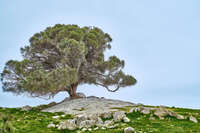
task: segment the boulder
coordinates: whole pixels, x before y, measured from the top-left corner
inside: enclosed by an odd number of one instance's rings
[[[134,128],[130,127],[126,127],[124,130],[124,133],[134,133],[135,132]]]
[[[75,119],[76,120],[76,124],[79,126],[81,122],[87,120],[87,116],[83,114],[81,115],[77,115]]]
[[[86,121],[81,121],[79,125],[78,124],[79,128],[87,127],[85,128],[87,128],[91,127],[95,125],[95,120],[84,120]]]
[[[88,120],[93,120],[97,121],[98,117],[99,117],[98,114],[91,114],[87,115]]]
[[[159,117],[160,118],[165,117],[165,116],[169,115],[169,113],[167,109],[163,108],[156,108],[154,114],[155,115]]]
[[[28,111],[32,110],[32,107],[28,105],[24,106],[20,109],[23,111]]]
[[[176,117],[177,119],[181,120],[185,119],[183,115],[177,114]]]
[[[107,127],[108,127],[114,124],[114,121],[112,120],[107,120],[104,122],[104,126]]]
[[[74,119],[71,119],[67,120],[63,122],[62,121],[58,127],[59,130],[66,129],[71,130],[75,130],[77,127]]]
[[[112,117],[112,112],[105,112],[100,115],[100,116],[105,119],[108,119]]]
[[[124,111],[117,111],[119,112],[114,112],[113,114],[113,118],[115,122],[119,122],[120,121],[126,116]]]
[[[78,124],[80,125],[77,125],[79,128],[80,129],[84,127],[87,127],[87,122],[86,121],[82,121]]]
[[[198,121],[195,117],[191,116],[190,115],[189,120],[195,123],[198,123]]]
[[[144,107],[140,109],[140,112],[143,114],[150,114],[151,113],[151,109],[146,107]]]
[[[100,117],[98,117],[96,123],[97,128],[98,127],[102,127],[104,123]]]

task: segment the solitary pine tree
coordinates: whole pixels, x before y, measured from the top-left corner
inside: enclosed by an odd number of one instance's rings
[[[108,91],[113,92],[117,91],[120,87],[124,87],[136,84],[136,79],[130,75],[127,75],[122,72],[123,67],[124,69],[125,62],[119,59],[115,56],[111,56],[108,60],[105,60],[104,55],[105,50],[111,48],[112,39],[109,34],[105,33],[100,29],[96,27],[80,27],[76,25],[71,25],[57,24],[52,27],[47,27],[45,30],[35,34],[29,39],[30,45],[21,48],[21,53],[23,57],[22,61],[13,60],[9,60],[6,64],[4,69],[1,75],[1,79],[3,86],[3,91],[8,92],[12,92],[16,94],[20,94],[24,93],[34,97],[46,97],[50,98],[54,96],[59,92],[63,91],[67,91],[71,98],[77,98],[77,86],[81,84],[93,84],[105,87]],[[108,88],[111,86],[117,87],[113,89]]]

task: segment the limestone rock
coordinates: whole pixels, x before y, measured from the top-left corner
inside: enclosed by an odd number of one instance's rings
[[[134,128],[130,127],[128,127],[124,129],[124,133],[134,133],[135,132]]]
[[[133,103],[122,101],[118,100],[97,98],[91,97],[86,97],[88,98],[84,98],[70,99],[68,98],[61,102],[56,104],[57,105],[47,108],[46,108],[41,111],[48,112],[63,112],[67,114],[77,115],[82,114],[100,114],[106,112],[112,112],[119,111],[121,110],[116,108],[121,108],[129,106],[135,106],[135,104]]]
[[[104,123],[103,122],[101,118],[99,117],[98,116],[96,123],[97,128],[98,127],[102,127]]]
[[[77,96],[81,98],[86,98],[86,95],[84,93],[80,92],[79,93],[78,91]]]
[[[131,108],[129,111],[129,113],[131,113],[135,111],[135,108]]]
[[[59,130],[66,129],[71,130],[75,130],[77,127],[75,123],[75,120],[74,119],[70,119],[68,120],[64,121],[66,122],[61,122],[58,128]]]
[[[176,118],[181,120],[185,119],[183,115],[177,114]]]
[[[155,120],[155,117],[151,116],[150,116],[149,120]]]
[[[141,108],[141,111],[139,111],[143,114],[150,114],[150,110],[151,112],[150,108],[145,107]]]
[[[101,114],[101,117],[105,119],[108,119],[112,117],[112,112],[105,112]]]
[[[107,127],[108,127],[114,124],[113,120],[107,120],[104,122],[104,126]]]
[[[107,128],[103,127],[100,129],[104,130]]]
[[[57,126],[55,124],[51,123],[46,127],[49,128],[55,128]]]
[[[124,111],[117,111],[119,112],[114,112],[113,114],[113,118],[115,122],[119,122],[120,121],[126,116]]]
[[[163,108],[158,108],[156,109],[155,110],[154,115],[158,116],[160,118],[167,116],[169,114],[167,109]]]
[[[77,115],[75,119],[76,119],[76,124],[79,126],[81,122],[87,120],[87,116],[84,114],[80,115]]]
[[[24,111],[28,111],[32,110],[32,107],[28,105],[27,105],[25,106],[24,106],[21,108],[23,112]]]
[[[51,118],[56,119],[60,118],[60,116],[54,116]]]
[[[191,116],[190,115],[189,120],[195,123],[198,123],[197,119],[195,117]]]
[[[94,130],[98,130],[99,128],[100,127],[96,127],[95,129],[94,127]]]
[[[127,117],[123,117],[123,121],[126,123],[130,122],[130,119]]]
[[[88,120],[93,120],[97,121],[98,117],[99,117],[98,114],[91,114],[87,115]]]
[[[87,131],[87,128],[83,128],[82,130],[83,132]]]

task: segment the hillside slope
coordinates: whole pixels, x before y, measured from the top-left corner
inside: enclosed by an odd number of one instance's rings
[[[79,118],[83,119],[87,115],[83,114],[81,117],[79,111],[79,116],[72,114],[67,114],[63,112],[47,112],[43,112],[46,110],[55,109],[56,105],[47,109],[48,105],[44,105],[27,109],[28,108],[0,108],[0,133],[13,133],[11,132],[20,133],[77,133],[86,133],[90,132],[99,133],[123,133],[126,127],[133,127],[136,133],[142,133],[194,133],[200,133],[200,110],[188,109],[183,108],[152,106],[138,105],[133,104],[126,106],[120,106],[116,107],[112,106],[111,111],[113,115],[108,116],[105,112],[103,116],[101,113],[101,118],[104,124],[103,126],[92,125],[89,127],[79,126],[72,130],[67,129],[63,128],[64,127],[59,128],[60,125],[65,123],[69,120],[76,120],[76,124],[78,120],[81,122]],[[114,114],[117,114],[116,111],[120,113],[120,112],[124,112],[128,120],[127,121],[119,115],[116,117]],[[105,126],[105,123],[109,124],[110,121],[113,124],[109,126]],[[78,110],[84,112],[85,108],[81,108]],[[91,119],[90,118],[84,121],[89,122]],[[120,119],[116,121],[114,120],[120,118]]]

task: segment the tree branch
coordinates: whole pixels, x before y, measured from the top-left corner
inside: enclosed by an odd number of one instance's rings
[[[115,92],[119,90],[120,86],[118,84],[117,87],[113,90],[109,89],[109,87],[100,83],[95,82],[96,85],[99,85],[105,88],[110,92]]]

